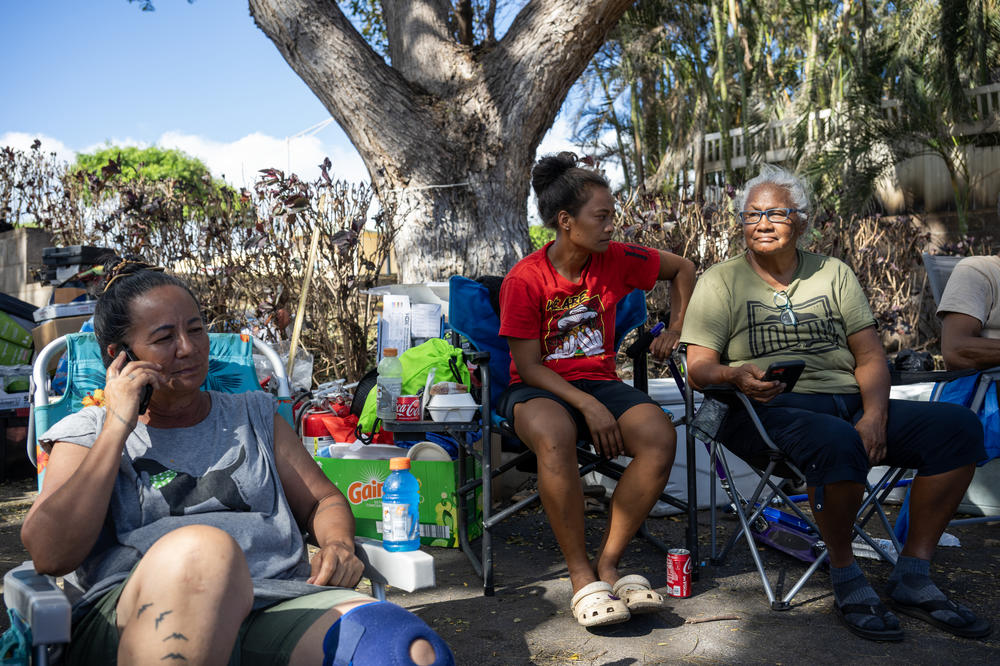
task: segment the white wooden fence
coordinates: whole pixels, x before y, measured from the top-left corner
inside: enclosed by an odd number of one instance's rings
[[[877,195],[887,212],[892,213],[919,210],[934,212],[954,208],[955,198],[950,175],[943,159],[938,155],[927,153],[910,158],[896,165],[878,180]],[[959,145],[952,150],[952,158],[958,164],[964,164],[967,177],[960,175],[959,187],[968,184],[969,208],[992,208],[1000,203],[1000,146]],[[790,137],[798,120],[793,118],[750,128],[751,162],[784,163],[792,158]],[[1000,82],[970,90],[966,94],[973,109],[973,121],[955,127],[953,135],[964,136],[1000,132]],[[821,145],[836,128],[836,117],[829,108],[810,114],[806,130],[809,141]],[[705,172],[707,176],[724,172],[721,133],[705,134]],[[732,167],[739,170],[748,166],[747,145],[742,128],[729,131]],[[882,112],[887,119],[894,120],[906,111],[897,100],[882,101]]]

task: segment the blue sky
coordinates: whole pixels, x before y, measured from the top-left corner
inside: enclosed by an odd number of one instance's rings
[[[258,169],[270,166],[293,169],[308,178],[317,176],[316,165],[328,154],[338,175],[353,180],[368,179],[362,161],[335,122],[309,136],[287,139],[328,118],[329,114],[254,23],[244,0],[157,0],[155,12],[144,12],[126,0],[7,0],[3,2],[0,36],[6,63],[0,71],[0,144],[24,148],[37,136],[46,148],[71,161],[75,152],[92,150],[107,142],[179,148],[205,161],[216,176],[224,175],[233,185],[249,185]],[[563,149],[568,129],[561,119],[543,144],[543,150]]]

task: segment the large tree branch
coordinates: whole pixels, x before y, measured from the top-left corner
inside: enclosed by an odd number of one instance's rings
[[[535,147],[551,125],[568,92],[624,12],[633,4],[634,0],[531,0],[518,14],[507,33],[484,59],[486,81],[504,119],[504,131],[508,137],[516,135],[527,146]]]
[[[448,23],[452,8],[450,0],[381,0],[386,26],[391,62],[407,81],[441,97],[447,97],[470,76],[470,61],[463,53],[463,48],[454,41]]]
[[[271,39],[288,63],[317,96],[355,145],[373,176],[378,167],[375,155],[397,154],[401,167],[409,160],[405,146],[399,144],[400,137],[411,135],[415,127],[431,127],[434,123],[433,113],[410,84],[369,46],[334,2],[329,0],[249,0],[251,12],[257,25]]]

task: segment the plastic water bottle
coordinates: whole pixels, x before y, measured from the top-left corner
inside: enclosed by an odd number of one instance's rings
[[[382,526],[383,548],[388,551],[408,551],[417,550],[420,546],[419,523],[419,482],[410,471],[410,459],[405,457],[390,458],[390,474],[383,484],[382,499]]]
[[[383,357],[377,367],[376,394],[377,405],[376,410],[376,416],[383,421],[396,420],[396,406],[397,398],[402,394],[402,379],[403,369],[395,348],[384,348]]]

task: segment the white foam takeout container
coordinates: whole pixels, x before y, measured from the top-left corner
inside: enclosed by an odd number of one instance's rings
[[[427,409],[433,421],[438,422],[467,422],[472,420],[479,406],[468,392],[458,394],[451,394],[435,395],[431,397]]]

